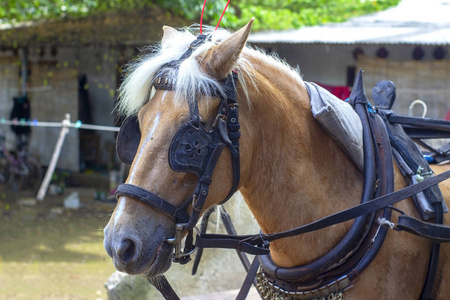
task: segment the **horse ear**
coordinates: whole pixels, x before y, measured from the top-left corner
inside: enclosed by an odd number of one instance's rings
[[[242,28],[217,45],[213,50],[211,55],[206,63],[207,71],[211,73],[215,77],[220,79],[226,77],[233,67],[237,60],[246,42],[250,32],[254,18],[252,18],[247,25]]]
[[[170,40],[179,34],[179,32],[175,29],[173,27],[167,26],[163,26],[163,37],[161,41],[161,45],[165,46],[164,45]]]

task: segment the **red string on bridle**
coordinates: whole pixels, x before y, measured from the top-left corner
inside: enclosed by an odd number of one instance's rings
[[[217,24],[215,28],[216,31],[219,26],[221,21],[228,6],[231,0],[228,0],[226,5],[221,15]]]
[[[220,24],[226,10],[231,0],[228,0],[226,5],[223,11],[215,28],[215,32],[217,30]],[[207,0],[205,0],[203,6],[201,15],[200,24],[200,34],[202,34],[202,23],[203,19],[204,11],[206,4]]]
[[[204,0],[204,2],[201,15],[200,24],[200,34],[202,34],[202,23],[204,12],[204,11],[206,4],[207,0]]]

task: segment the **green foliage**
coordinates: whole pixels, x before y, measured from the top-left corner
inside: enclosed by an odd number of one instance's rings
[[[341,22],[355,16],[379,11],[398,4],[400,0],[284,0],[281,5],[279,0],[241,0],[232,1],[222,21],[221,26],[234,29],[245,25],[251,17],[255,17],[254,30],[273,29],[288,29],[320,24],[330,22]],[[14,23],[31,20],[52,19],[64,17],[80,17],[110,11],[117,11],[143,9],[150,9],[152,5],[159,5],[169,11],[185,18],[189,21],[199,23],[203,4],[202,0],[110,0],[106,1],[98,0],[3,0],[6,5],[0,6],[0,23]],[[205,24],[216,25],[227,0],[208,0],[205,10],[204,19]]]
[[[223,26],[238,27],[243,26],[252,17],[256,18],[253,29],[255,30],[270,29],[288,29],[321,24],[331,22],[342,22],[351,17],[379,11],[398,4],[400,0],[381,0],[375,1],[353,0],[284,0],[281,8],[278,1],[272,0],[255,1],[257,0],[240,0],[235,15],[228,15],[227,19],[223,21]]]

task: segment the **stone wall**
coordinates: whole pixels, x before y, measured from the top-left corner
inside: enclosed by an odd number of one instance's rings
[[[411,102],[417,99],[423,100],[427,105],[427,113],[426,117],[432,118],[443,119],[450,108],[450,60],[418,61],[396,61],[384,59],[361,56],[358,60],[358,64],[357,69],[362,68],[365,70],[363,76],[367,94],[371,99],[372,88],[377,82],[385,79],[393,81],[397,88],[397,97],[393,108],[398,114],[408,115],[409,106]],[[415,115],[420,115],[422,111],[418,109],[413,111]]]
[[[61,122],[65,117],[66,113],[70,114],[72,122],[78,121],[78,72],[76,68],[68,66],[62,67],[56,63],[54,64],[44,64],[40,63],[31,65],[31,73],[29,83],[30,87],[41,87],[42,89],[33,91],[29,93],[31,108],[32,119],[49,122]],[[34,127],[30,144],[30,150],[38,154],[43,165],[48,165],[52,156],[59,134],[61,128]],[[79,171],[79,147],[78,130],[71,129],[65,139],[58,163],[58,168],[74,171]]]
[[[61,122],[64,118],[66,113],[70,113],[72,122],[79,120],[79,75],[85,75],[88,81],[84,88],[89,96],[90,113],[93,118],[87,123],[97,125],[114,126],[114,117],[112,113],[117,87],[118,62],[120,58],[118,48],[100,47],[57,48],[54,54],[52,47],[29,48],[27,59],[29,72],[28,81],[28,94],[31,106],[31,117],[41,122]],[[0,51],[0,117],[8,121],[13,103],[12,98],[21,94],[21,80],[20,75],[21,63],[19,55],[11,51]],[[48,165],[61,128],[33,127],[30,142],[30,150],[41,158],[42,165]],[[75,171],[80,169],[80,140],[78,130],[72,128],[66,137],[57,168]],[[107,131],[87,131],[83,132],[95,142],[97,163],[106,165],[111,162],[111,150],[115,141],[115,133]],[[8,126],[0,126],[0,130],[7,134],[8,149],[13,149],[15,144],[14,136]]]

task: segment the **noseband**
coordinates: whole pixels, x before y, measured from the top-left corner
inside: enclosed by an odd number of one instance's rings
[[[224,93],[214,92],[212,96],[220,97],[220,105],[212,127],[209,131],[201,124],[197,99],[188,99],[190,119],[179,128],[172,140],[169,150],[169,165],[174,171],[194,174],[198,177],[198,182],[193,193],[181,206],[177,207],[155,194],[141,187],[126,183],[120,185],[115,193],[116,197],[126,196],[152,206],[176,221],[176,230],[175,237],[166,240],[175,246],[173,261],[184,264],[191,260],[189,256],[194,250],[193,239],[193,229],[198,221],[208,194],[214,170],[221,153],[226,146],[230,150],[233,176],[232,186],[228,194],[221,203],[225,202],[236,192],[240,178],[239,142],[240,132],[240,126],[238,118],[238,106],[236,96],[237,71],[233,71],[225,80],[222,85]],[[117,138],[117,152],[119,157],[124,163],[131,164],[137,151],[141,135],[137,116],[133,115],[128,117],[122,125]],[[157,90],[174,90],[176,81],[175,77],[168,75],[168,72],[159,72],[153,81],[153,87]],[[187,51],[177,60],[170,62],[161,69],[167,70],[167,67],[172,67],[176,70],[181,62],[190,56],[195,49],[205,42],[208,36],[200,35],[189,47]],[[184,250],[181,250],[181,241],[184,231],[188,232]],[[192,210],[189,215],[188,208],[192,203]]]

